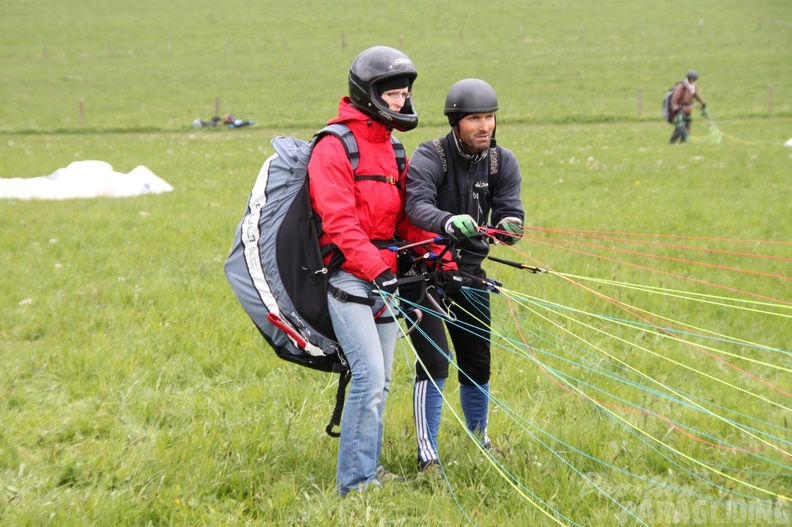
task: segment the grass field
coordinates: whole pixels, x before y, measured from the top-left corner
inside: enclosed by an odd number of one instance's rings
[[[634,3],[545,2],[325,3],[182,2],[125,4],[7,0],[0,5],[0,177],[35,177],[82,159],[103,159],[125,173],[142,163],[176,188],[169,194],[122,199],[0,202],[0,525],[556,525],[790,525],[790,387],[792,326],[789,322],[792,196],[792,149],[782,146],[792,135],[792,6],[785,0]],[[408,481],[342,500],[334,492],[336,441],[324,436],[335,380],[277,360],[244,316],[221,269],[251,186],[274,135],[308,136],[335,112],[351,58],[373,43],[400,47],[414,60],[420,74],[414,90],[422,126],[400,137],[408,148],[446,132],[440,109],[449,84],[465,76],[482,76],[495,86],[501,99],[498,138],[521,159],[529,238],[502,256],[539,263],[560,274],[533,275],[491,263],[490,272],[517,294],[532,297],[516,309],[533,356],[523,354],[503,300],[497,301],[504,337],[496,344],[491,433],[500,450],[499,465],[481,454],[453,416],[458,409],[457,382],[450,380],[441,440],[448,486],[417,477],[411,416],[412,352],[400,343],[388,411],[384,463]],[[675,147],[666,144],[672,129],[658,118],[661,96],[690,66],[699,69],[701,88],[725,138]],[[657,314],[744,341],[742,345],[694,341],[732,354],[723,358],[754,375],[754,379],[662,334],[614,323],[624,314],[559,275],[603,279],[586,287]],[[704,293],[757,301],[741,291],[778,300],[746,311],[638,290],[619,290],[606,281],[622,281],[689,293]],[[571,247],[549,229],[652,233],[650,246],[584,239],[595,247]],[[191,129],[192,119],[212,117],[217,96],[221,112],[257,121],[251,129]],[[548,303],[614,318],[592,319],[580,314],[563,320]],[[623,370],[624,363],[661,383],[652,391],[637,388],[646,378]],[[699,430],[699,437],[745,449],[719,449],[678,432]],[[649,414],[616,410],[631,404],[667,417],[680,429]],[[663,234],[697,238],[668,242],[688,248],[659,247]],[[703,138],[708,125],[699,117],[692,130]],[[649,260],[655,252],[678,260]],[[748,433],[732,424],[754,422]],[[615,256],[610,247],[634,250]]]
[[[92,0],[60,2],[7,0],[2,7],[0,60],[8,73],[0,82],[4,103],[0,109],[0,131],[61,131],[79,127],[79,99],[85,106],[83,129],[184,129],[195,117],[211,118],[217,96],[222,110],[271,128],[297,126],[315,129],[317,118],[334,109],[339,94],[347,90],[345,72],[356,53],[375,42],[401,48],[412,57],[419,71],[415,102],[425,124],[442,125],[441,105],[448,86],[459,77],[478,76],[491,80],[502,101],[502,119],[514,122],[553,122],[638,119],[656,121],[663,93],[692,66],[700,70],[703,91],[716,118],[771,114],[789,117],[792,113],[791,79],[792,39],[789,26],[792,9],[785,0],[766,0],[755,3],[727,0],[691,4],[677,0],[667,3],[597,4],[580,0],[560,4],[497,0],[485,9],[475,2],[401,2],[397,7],[376,3],[340,2],[331,7],[317,0],[301,1],[299,9],[286,2],[231,0],[223,3],[171,1],[164,6],[148,1],[118,7]],[[642,93],[641,115],[637,115],[639,89]],[[773,104],[768,108],[768,91],[772,84]]]

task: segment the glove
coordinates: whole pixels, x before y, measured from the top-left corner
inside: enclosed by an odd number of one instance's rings
[[[397,277],[388,269],[377,276],[373,281],[379,291],[394,295],[397,291]]]
[[[444,228],[446,233],[451,237],[452,241],[456,242],[460,242],[478,233],[478,227],[473,218],[469,215],[455,215],[447,220]]]
[[[455,293],[460,291],[463,286],[468,286],[471,284],[471,280],[467,277],[462,275],[456,270],[446,270],[441,273],[440,279],[443,290],[446,293]]]
[[[507,245],[513,245],[520,241],[524,229],[521,220],[515,217],[507,217],[498,222],[495,228],[496,232],[494,236],[499,241]]]
[[[702,109],[706,109],[706,103],[702,103],[701,105]]]

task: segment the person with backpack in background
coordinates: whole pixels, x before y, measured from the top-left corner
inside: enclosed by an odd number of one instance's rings
[[[670,139],[671,144],[678,142],[685,143],[690,132],[692,121],[692,102],[695,98],[701,105],[702,109],[706,109],[706,104],[697,89],[696,82],[699,76],[696,70],[691,69],[687,73],[686,78],[675,86],[668,100],[668,121],[676,126]]]
[[[350,129],[358,145],[359,159],[357,170],[353,169],[342,142],[333,135],[323,136],[315,145],[308,166],[311,205],[320,219],[323,232],[320,237],[322,247],[333,247],[345,257],[340,271],[329,279],[330,284],[347,295],[328,294],[328,305],[333,328],[351,372],[351,380],[341,423],[336,479],[338,493],[346,496],[352,489],[361,491],[371,484],[378,485],[398,477],[383,468],[380,462],[383,433],[383,414],[390,385],[394,351],[398,328],[385,303],[397,291],[396,254],[384,247],[398,234],[405,231],[404,200],[404,183],[407,168],[399,172],[391,143],[392,130],[409,131],[418,125],[418,116],[412,104],[411,89],[418,74],[411,60],[403,53],[390,47],[376,46],[364,50],[352,61],[348,77],[349,95],[340,99],[337,116],[327,124],[341,123]],[[374,299],[373,306],[346,300],[345,295]]]
[[[475,434],[484,447],[491,448],[491,442],[487,434],[491,365],[490,348],[490,312],[488,291],[474,288],[486,282],[486,273],[480,265],[489,252],[489,238],[481,232],[491,220],[495,239],[510,246],[520,241],[523,230],[524,209],[521,200],[521,173],[519,164],[513,152],[495,143],[496,118],[498,100],[494,89],[484,80],[469,78],[456,82],[447,93],[444,112],[452,129],[446,136],[420,144],[410,158],[406,191],[406,213],[410,223],[420,229],[449,238],[452,242],[451,259],[441,263],[441,292],[454,302],[453,311],[458,321],[445,324],[455,349],[462,410],[469,430]],[[423,316],[416,331],[409,333],[418,355],[413,402],[420,472],[439,473],[437,440],[443,401],[441,393],[448,375],[450,354],[442,319],[435,316]],[[438,295],[431,287],[423,296],[412,284],[400,285],[400,297],[420,301],[423,306],[433,305],[426,295]],[[475,286],[461,291],[462,284]]]

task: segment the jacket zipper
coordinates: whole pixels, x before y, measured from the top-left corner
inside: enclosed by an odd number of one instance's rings
[[[466,206],[466,211],[474,212],[474,218],[477,225],[480,225],[480,221],[482,216],[483,211],[481,205],[480,193],[477,192],[475,187],[476,181],[474,171],[475,163],[469,163],[467,169],[467,180],[466,189],[467,193]],[[478,200],[473,198],[478,195]],[[474,208],[474,203],[475,201],[475,211]]]

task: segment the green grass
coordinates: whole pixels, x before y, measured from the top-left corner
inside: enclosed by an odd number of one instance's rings
[[[41,174],[76,157],[104,159],[125,172],[141,160],[175,187],[174,193],[127,199],[50,202],[9,201],[3,204],[2,266],[4,270],[0,340],[3,355],[0,466],[6,501],[2,514],[12,524],[236,525],[240,524],[449,524],[465,521],[459,507],[478,525],[531,522],[550,524],[485,462],[447,411],[442,438],[454,495],[416,479],[410,408],[411,382],[409,351],[399,351],[387,422],[385,462],[412,482],[339,502],[333,492],[335,442],[323,435],[333,392],[332,377],[294,368],[275,359],[242,313],[222,274],[222,264],[271,131],[252,129],[237,132],[51,135],[8,135],[15,165],[29,175]],[[790,184],[783,172],[790,154],[774,140],[787,123],[783,120],[725,122],[723,128],[757,139],[748,144],[694,145],[673,149],[663,143],[667,130],[657,124],[503,125],[498,132],[523,161],[528,219],[536,226],[777,240],[790,240],[788,216]],[[680,475],[670,476],[667,461],[648,451],[602,414],[558,389],[532,362],[506,351],[495,353],[494,393],[532,423],[598,459],[629,459],[628,469],[676,489],[689,487],[706,494],[710,491]],[[576,523],[610,526],[614,514],[622,514],[551,453],[570,449],[510,423],[502,411],[494,411],[492,428],[509,471]],[[638,304],[699,323],[787,350],[790,339],[788,327],[761,315],[717,323],[718,313],[646,295]],[[654,284],[654,277],[549,247],[522,242],[523,253],[560,272]],[[490,263],[491,272],[510,286],[541,298],[602,312],[603,305],[546,275],[525,275]],[[621,502],[646,503],[642,492],[661,487],[606,471],[579,454],[568,458],[574,467],[603,479]],[[697,377],[649,356],[636,366],[653,369],[669,385],[680,385]],[[739,288],[789,299],[789,287],[762,278],[740,277]],[[761,409],[730,389],[706,386],[721,394],[726,406],[744,405],[748,414]],[[722,424],[690,414],[690,423],[736,440]],[[599,342],[614,354],[629,351],[584,328],[576,333]],[[545,355],[541,362],[586,379],[586,372]],[[732,465],[740,460],[703,449],[700,458]],[[668,430],[657,423],[627,416],[662,436]],[[722,284],[732,278],[696,269],[686,269]],[[757,484],[782,491],[790,482],[759,479]],[[457,408],[456,382],[449,382],[450,407]],[[636,397],[629,389],[603,385],[620,396]],[[770,264],[768,270],[788,274],[788,263]],[[679,200],[690,195],[709,196],[686,205]],[[691,284],[666,282],[665,287],[691,289]],[[442,131],[435,128],[415,133],[428,138]],[[784,378],[758,370],[780,386]],[[536,338],[530,344],[557,353]]]
[[[351,58],[368,44],[381,43],[403,48],[419,67],[415,95],[422,122],[416,131],[399,135],[409,149],[446,131],[440,109],[448,85],[464,76],[482,76],[497,88],[501,101],[498,136],[521,160],[526,223],[537,228],[513,253],[499,247],[498,254],[573,275],[742,298],[750,297],[560,248],[553,228],[762,240],[748,245],[714,240],[685,241],[705,248],[770,254],[782,261],[612,243],[640,254],[618,255],[600,247],[584,251],[787,301],[792,300],[790,281],[645,257],[652,252],[789,277],[792,150],[781,145],[792,136],[792,29],[770,20],[792,22],[792,9],[786,1],[641,4],[540,2],[355,4],[225,2],[136,3],[117,7],[94,2],[8,1],[0,6],[0,94],[0,177],[36,177],[82,159],[100,159],[126,173],[142,163],[174,186],[174,193],[123,199],[0,202],[0,525],[551,525],[549,507],[561,512],[560,523],[597,526],[640,525],[618,503],[653,525],[672,524],[667,505],[689,508],[688,520],[713,525],[717,519],[692,508],[710,498],[719,507],[762,494],[712,471],[701,481],[679,467],[706,472],[684,456],[706,461],[752,485],[790,497],[790,460],[725,423],[726,409],[709,416],[666,398],[667,390],[649,393],[594,373],[596,367],[618,374],[618,359],[679,392],[762,418],[768,433],[789,441],[789,398],[661,335],[576,315],[585,327],[529,302],[516,308],[538,363],[501,338],[494,352],[493,395],[526,420],[513,422],[506,407],[493,410],[491,429],[502,465],[522,484],[515,487],[478,451],[450,410],[459,412],[457,382],[449,380],[441,443],[451,490],[417,478],[411,412],[412,352],[399,346],[386,423],[384,463],[408,482],[341,500],[334,493],[336,443],[323,434],[334,392],[333,378],[278,361],[243,314],[221,271],[251,185],[275,135],[307,137],[334,113]],[[784,318],[586,282],[588,288],[678,321],[788,351],[792,330]],[[691,66],[700,70],[702,90],[726,139],[669,148],[670,126],[658,120],[661,95]],[[535,275],[490,263],[489,271],[514,291],[588,312],[623,318],[625,313],[555,275]],[[758,452],[750,456],[707,446],[670,431],[669,424],[648,414],[592,405],[571,392],[576,389],[613,406],[631,403]],[[763,361],[771,366],[725,357],[770,384],[787,388],[790,355],[720,344],[729,353]],[[193,130],[191,120],[212,117],[216,95],[222,110],[257,122],[243,130]],[[630,433],[629,425],[658,437],[684,454],[665,457]],[[521,341],[504,314],[500,319],[505,336]],[[86,105],[85,123],[78,126],[78,99]],[[707,125],[698,117],[693,133],[704,135]],[[642,114],[635,112],[639,87],[644,97]],[[767,108],[768,85],[773,84],[773,110]]]
[[[0,108],[0,131],[64,131],[79,128],[79,99],[85,106],[83,129],[185,129],[196,117],[211,118],[216,97],[220,97],[222,113],[230,112],[268,127],[301,126],[315,129],[317,117],[326,115],[346,88],[346,68],[357,53],[374,42],[401,48],[413,59],[419,72],[414,101],[425,124],[442,124],[441,110],[447,87],[457,79],[475,75],[492,81],[502,101],[501,119],[513,122],[582,122],[635,119],[656,121],[664,92],[692,66],[700,70],[702,89],[716,118],[750,115],[792,115],[791,81],[792,43],[789,27],[771,21],[792,21],[792,8],[783,0],[750,3],[734,0],[690,4],[679,0],[657,5],[640,2],[612,6],[581,1],[532,3],[499,0],[486,9],[473,2],[402,2],[395,17],[377,3],[340,2],[330,7],[316,0],[303,1],[298,9],[286,2],[232,0],[225,3],[169,1],[166,7],[150,1],[118,7],[98,2],[30,2],[11,0],[3,3],[0,22],[4,43],[0,58],[7,74],[0,82],[5,104]],[[773,106],[768,109],[768,89],[773,84]],[[642,94],[642,115],[637,115],[639,89]]]

